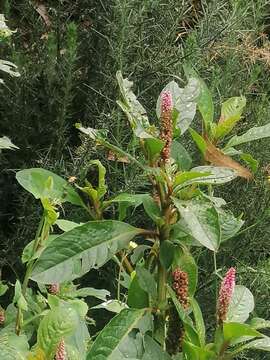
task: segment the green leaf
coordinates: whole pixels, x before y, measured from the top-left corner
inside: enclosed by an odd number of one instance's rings
[[[67,303],[61,305],[61,306],[51,309],[43,318],[40,323],[37,334],[37,343],[39,347],[43,350],[48,360],[53,360],[55,355],[56,350],[59,343],[64,337],[69,336],[74,333],[79,323],[79,317],[76,311],[71,305]]]
[[[91,307],[91,309],[104,309],[111,312],[116,313],[120,313],[120,312],[128,307],[126,304],[120,301],[116,300],[109,300],[95,306]]]
[[[20,185],[29,192],[37,199],[46,198],[53,200],[58,200],[62,202],[69,202],[75,205],[83,206],[83,204],[81,199],[76,192],[68,182],[59,176],[47,170],[40,168],[33,168],[31,169],[22,170],[16,173],[16,178]],[[53,187],[48,189],[47,183],[49,177],[53,180]]]
[[[33,269],[31,278],[36,281],[42,283],[60,283],[65,281],[69,281],[81,276],[89,271],[92,267],[100,267],[116,253],[128,246],[130,240],[142,232],[142,229],[138,229],[125,223],[111,220],[104,220],[100,221],[91,221],[64,233],[58,237],[56,241],[51,242],[43,252],[40,257],[36,262]]]
[[[132,280],[128,290],[128,300],[127,302],[129,307],[134,308],[140,309],[149,307],[149,296],[147,292],[143,290],[139,284],[138,277],[136,273],[134,272]]]
[[[203,155],[205,154],[207,149],[207,145],[204,139],[201,135],[191,128],[190,127],[189,131],[191,135],[193,140],[202,154]]]
[[[145,352],[142,358],[142,360],[171,360],[171,358],[168,353],[164,352],[164,351],[159,344],[155,341],[148,335],[146,335],[144,339],[144,342]]]
[[[106,169],[99,160],[94,160],[90,162],[90,165],[96,165],[98,168],[98,186],[97,191],[98,199],[100,199],[106,194],[107,190],[107,186],[105,181]]]
[[[183,171],[185,172],[180,172],[176,174],[173,186],[178,188],[180,184],[181,185],[184,184],[184,186],[187,186],[197,181],[197,178],[199,178],[198,181],[202,178],[207,177],[212,174],[210,172],[206,173],[190,171]]]
[[[76,128],[84,134],[88,136],[93,140],[98,142],[104,140],[104,139],[106,135],[107,131],[103,129],[101,130],[94,129],[89,127],[87,128],[83,127],[80,123],[76,123],[75,126]]]
[[[8,137],[5,136],[0,138],[0,152],[3,149],[9,149],[13,150],[16,149],[20,149],[15,145],[14,145]]]
[[[162,265],[164,267],[168,270],[170,267],[173,261],[174,257],[174,253],[175,247],[171,241],[167,240],[161,242],[159,257]]]
[[[200,95],[197,101],[198,108],[202,116],[205,128],[207,133],[209,133],[214,116],[214,106],[212,97],[211,93],[203,79],[201,79],[197,73],[192,67],[188,65],[184,65],[184,70],[187,77],[192,77],[198,80],[200,85]]]
[[[158,205],[150,195],[146,195],[143,199],[143,203],[144,209],[147,214],[156,224],[160,224],[162,220],[162,215],[160,207]]]
[[[231,342],[232,340],[247,336],[250,337],[261,337],[262,335],[257,331],[247,324],[243,324],[236,322],[232,322],[228,323],[224,323],[223,326],[223,330],[224,340],[228,342]]]
[[[252,294],[249,289],[244,286],[240,285],[236,285],[234,291],[227,315],[226,322],[234,322],[243,323],[248,319],[250,312],[252,312],[254,308],[254,298]]]
[[[85,223],[78,223],[71,221],[63,219],[58,219],[55,223],[62,231],[66,232],[71,230],[75,228],[84,224]]]
[[[180,88],[176,82],[172,81],[162,90],[161,94],[164,92],[165,91],[170,91],[172,95],[173,105],[175,113],[176,111],[175,124],[175,128],[179,128],[182,136],[189,127],[196,114],[196,101],[199,95],[200,91],[200,85],[198,81],[194,78],[190,78],[187,85],[183,88]],[[159,96],[157,102],[156,109],[157,117],[160,118],[161,114],[161,95]]]
[[[165,142],[159,139],[155,138],[146,138],[145,141],[145,146],[148,154],[148,158],[153,161],[154,161],[161,152],[164,147],[165,143]]]
[[[123,339],[119,344],[110,357],[110,360],[127,360],[125,359],[134,360],[138,360],[142,358],[143,350],[143,341],[144,339],[141,333],[134,330],[133,330],[126,336]]]
[[[93,344],[89,351],[87,356],[87,360],[110,360],[110,357],[115,349],[119,346],[119,344],[129,333],[137,324],[139,320],[144,316],[145,310],[125,309],[112,319],[99,334]]]
[[[203,346],[205,345],[205,326],[203,316],[199,305],[195,298],[191,298],[190,301],[191,306],[193,313],[195,321],[196,328],[200,341],[200,345]]]
[[[146,112],[144,108],[137,99],[137,98],[131,89],[134,83],[127,79],[123,79],[121,71],[117,71],[116,76],[122,97],[122,101],[117,101],[117,103],[126,115],[130,123],[132,129],[135,135],[140,138],[152,138],[154,134],[151,134],[151,130],[152,130]]]
[[[178,141],[174,140],[172,143],[171,150],[171,156],[175,161],[178,166],[178,169],[182,171],[185,171],[190,169],[192,162],[192,160],[188,152],[187,151]]]
[[[252,328],[257,329],[261,329],[270,328],[270,320],[266,320],[262,318],[255,318],[251,319],[251,320],[249,324]]]
[[[188,274],[189,286],[188,284],[189,294],[192,298],[195,293],[197,287],[198,277],[198,268],[195,260],[191,254],[186,250],[182,251],[181,249],[177,248],[175,248],[174,255],[174,261],[173,266],[174,268],[179,267],[180,269]]]
[[[139,286],[145,291],[154,299],[157,297],[157,287],[153,274],[151,274],[148,270],[141,266],[137,266],[136,268],[136,272],[138,279]]]
[[[188,230],[190,235],[194,238],[200,243],[207,248],[213,251],[217,251],[220,243],[221,232],[219,222],[219,217],[216,209],[212,205],[211,203],[196,202],[192,201],[186,202],[181,201],[175,198],[173,198],[174,203],[177,208],[178,209],[182,219],[181,219],[185,227],[185,230]]]
[[[15,287],[15,292],[13,300],[13,304],[16,304],[18,308],[24,311],[27,311],[28,309],[27,303],[25,298],[22,292],[21,284],[19,280],[16,280]]]
[[[230,139],[228,143],[226,144],[225,148],[233,147],[234,146],[252,141],[258,140],[264,138],[270,137],[270,122],[269,124],[259,127],[254,127],[250,129],[244,134],[240,136],[237,136],[237,135]]]
[[[108,296],[110,296],[110,292],[108,290],[102,289],[97,289],[89,287],[85,287],[87,288],[76,289],[70,292],[65,293],[66,296],[71,297],[94,297],[101,300],[106,301]]]
[[[245,344],[245,345],[241,347],[241,350],[253,349],[266,351],[269,352],[270,352],[270,338],[265,336],[264,338],[255,340],[250,342],[251,343]]]
[[[145,196],[149,196],[149,194],[135,194],[121,193],[114,198],[108,201],[103,202],[105,206],[107,206],[111,203],[118,203],[119,205],[119,220],[123,221],[126,217],[127,209],[132,206],[136,208],[142,204],[145,197]]]
[[[221,242],[224,242],[228,240],[237,235],[237,234],[242,227],[244,223],[244,221],[239,218],[236,218],[231,212],[218,208],[217,211],[218,211],[221,230]]]
[[[246,98],[242,96],[240,97],[233,97],[222,103],[220,120],[215,129],[214,136],[215,139],[219,139],[222,138],[231,132],[231,131],[239,120],[240,120],[242,113],[246,105]]]
[[[256,173],[258,169],[259,164],[258,160],[254,159],[252,155],[247,153],[244,153],[240,155],[240,158],[246,162],[247,164],[251,169],[253,173]]]
[[[188,341],[184,341],[183,344],[183,351],[186,356],[186,359],[191,360],[214,360],[216,359],[216,355],[214,352],[198,346]]]
[[[7,334],[3,334],[3,336],[1,331],[0,342],[0,350],[1,358],[4,360],[25,360],[29,350],[29,346],[27,340],[27,336],[23,335],[18,336],[13,333]]]
[[[9,285],[4,284],[1,280],[0,283],[0,296],[3,296],[5,294],[9,287],[7,286]]]
[[[207,166],[198,166],[194,168],[191,169],[192,172],[203,172],[201,173],[209,172],[212,174],[206,177],[201,180],[197,179],[197,181],[203,184],[212,184],[217,185],[224,184],[233,180],[238,176],[236,171],[232,169],[227,167],[217,166],[205,165]]]

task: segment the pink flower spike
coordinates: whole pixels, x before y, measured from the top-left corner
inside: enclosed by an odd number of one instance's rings
[[[235,286],[235,281],[236,269],[232,267],[227,272],[222,282],[219,293],[218,303],[217,307],[218,313],[218,320],[221,322],[226,320],[227,314],[229,307],[233,294]]]
[[[161,108],[162,112],[165,112],[172,111],[173,107],[173,104],[172,95],[170,91],[163,91],[161,95]]]
[[[67,359],[66,355],[67,356],[65,348],[65,344],[64,340],[61,340],[58,346],[55,357],[54,359],[57,360],[67,360]]]

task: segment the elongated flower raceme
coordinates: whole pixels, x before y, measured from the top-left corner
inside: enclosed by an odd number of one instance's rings
[[[236,272],[235,268],[231,267],[227,272],[223,280],[219,291],[219,295],[217,307],[217,314],[218,322],[221,323],[226,320],[227,315],[229,307],[233,294],[235,286],[235,278]]]
[[[65,344],[64,340],[61,340],[58,346],[55,357],[55,360],[67,360],[67,357],[65,348]]]
[[[4,308],[3,310],[0,306],[0,326],[4,325],[5,321],[5,313]]]
[[[172,113],[173,107],[172,95],[170,91],[164,91],[161,95],[161,140],[165,141],[165,145],[162,152],[162,159],[166,162],[168,162],[170,158],[171,147],[173,135]]]

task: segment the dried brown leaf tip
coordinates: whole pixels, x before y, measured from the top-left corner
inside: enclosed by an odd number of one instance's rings
[[[45,5],[41,3],[36,3],[35,6],[35,8],[39,15],[40,15],[44,22],[47,27],[51,27],[52,24]]]

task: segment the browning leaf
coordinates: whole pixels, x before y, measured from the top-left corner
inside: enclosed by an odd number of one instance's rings
[[[205,160],[217,166],[224,166],[236,170],[239,176],[249,180],[253,178],[252,174],[248,169],[244,167],[239,163],[234,160],[230,157],[226,155],[220,150],[213,145],[207,138],[206,140],[207,148],[205,154]]]
[[[35,7],[36,10],[39,14],[43,20],[45,24],[47,27],[51,27],[52,24],[47,12],[47,10],[44,4],[38,3],[37,3]]]

